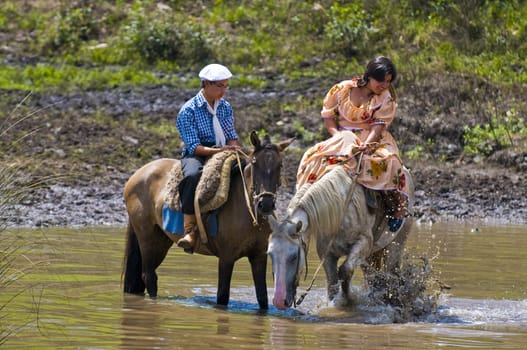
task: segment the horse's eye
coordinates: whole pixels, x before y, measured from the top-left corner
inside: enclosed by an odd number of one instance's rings
[[[289,264],[290,263],[295,263],[297,260],[298,256],[296,255],[291,255],[293,256],[289,256],[287,260]]]

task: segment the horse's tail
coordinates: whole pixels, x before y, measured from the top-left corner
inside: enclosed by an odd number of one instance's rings
[[[145,284],[142,278],[142,258],[136,234],[129,219],[126,236],[126,246],[124,256],[122,277],[124,274],[124,293],[139,294],[144,294],[145,288]]]

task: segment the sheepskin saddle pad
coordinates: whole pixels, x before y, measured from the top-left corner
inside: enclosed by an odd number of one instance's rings
[[[196,189],[196,194],[201,212],[205,213],[218,208],[227,201],[233,164],[237,160],[236,151],[224,151],[214,155],[205,163],[202,175]],[[170,171],[169,175],[169,179],[164,190],[164,202],[173,210],[180,211],[181,209],[178,186],[183,178],[183,175],[180,162],[176,162]]]

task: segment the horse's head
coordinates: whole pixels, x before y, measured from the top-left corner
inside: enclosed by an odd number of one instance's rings
[[[286,309],[295,304],[296,290],[298,286],[301,275],[307,271],[306,254],[307,247],[302,237],[302,221],[292,221],[287,218],[281,221],[277,221],[270,215],[269,220],[272,229],[272,233],[269,238],[268,253],[272,262],[272,268],[275,286],[273,300],[273,305],[279,309]]]
[[[253,203],[256,211],[260,214],[266,216],[272,214],[275,208],[276,192],[281,183],[282,154],[280,153],[295,139],[291,139],[275,144],[270,141],[269,136],[265,136],[262,142],[253,130],[250,137],[254,149],[250,158],[250,162],[245,170],[245,177],[250,179],[250,192],[253,197]]]

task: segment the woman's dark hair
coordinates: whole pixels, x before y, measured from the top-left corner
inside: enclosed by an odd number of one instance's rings
[[[392,82],[395,82],[397,77],[397,72],[395,66],[392,61],[388,58],[384,56],[378,56],[370,61],[367,65],[364,75],[359,79],[358,86],[365,86],[368,82],[370,77],[376,80],[380,81],[384,81],[387,74],[392,74]]]

